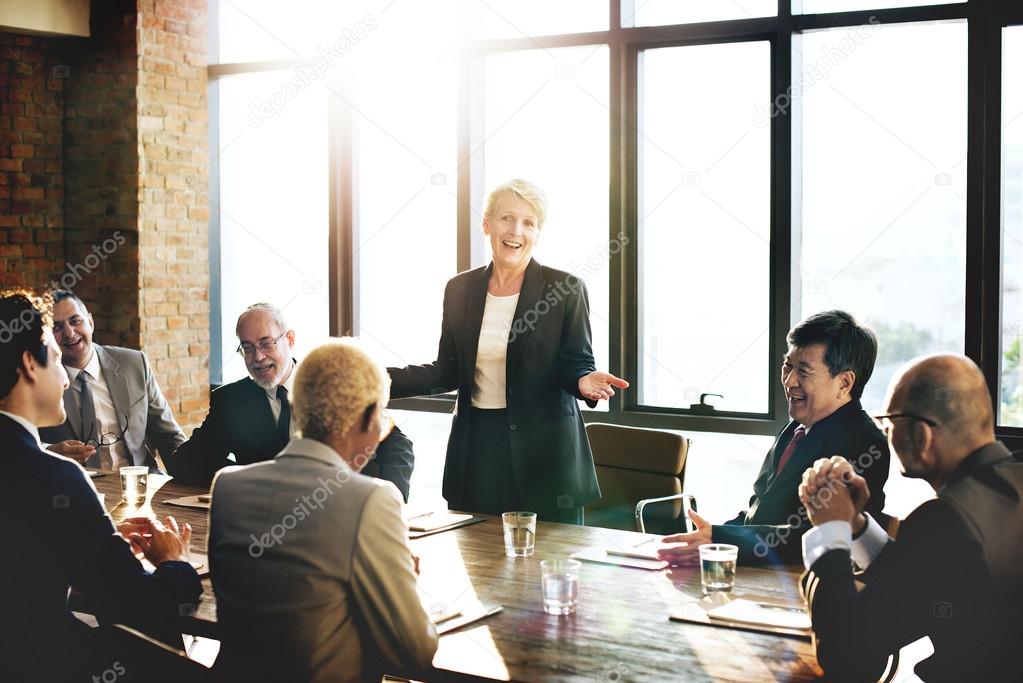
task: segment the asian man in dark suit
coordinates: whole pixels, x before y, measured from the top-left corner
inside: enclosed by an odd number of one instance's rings
[[[740,562],[747,564],[774,563],[797,564],[800,560],[800,537],[810,527],[797,495],[800,478],[807,467],[821,457],[839,455],[855,465],[867,479],[876,496],[870,503],[870,511],[882,520],[884,503],[883,487],[889,474],[890,458],[888,446],[878,427],[863,410],[859,400],[873,370],[878,345],[874,334],[845,312],[835,310],[812,315],[793,328],[786,337],[789,347],[783,363],[781,379],[787,400],[790,422],[778,435],[756,479],[748,508],[724,524],[712,525],[695,513],[690,514],[697,528],[694,532],[665,537],[659,556],[675,564],[698,563],[698,546],[703,543],[724,543],[738,545]]]
[[[128,658],[102,637],[104,628],[90,629],[69,612],[67,603],[70,587],[84,594],[102,624],[122,622],[156,637],[182,645],[176,622],[187,606],[196,606],[202,590],[197,574],[188,561],[189,525],[179,532],[175,521],[168,516],[166,526],[154,520],[133,519],[132,541],[157,569],[151,574],[144,569],[101,505],[94,487],[79,464],[70,459],[42,449],[37,428],[59,424],[66,419],[62,396],[68,384],[59,349],[50,330],[50,299],[24,291],[0,292],[0,497],[0,527],[8,551],[0,565],[0,657],[3,681],[88,681],[119,664],[122,670],[111,672],[135,681]]]
[[[294,427],[289,396],[297,364],[291,355],[296,333],[288,326],[280,310],[270,304],[260,303],[246,308],[237,321],[236,330],[239,340],[239,351],[243,356],[250,376],[223,386],[212,392],[209,412],[202,425],[195,430],[190,439],[181,445],[167,463],[170,474],[186,483],[208,487],[217,471],[229,465],[245,465],[273,459],[292,438]],[[381,444],[363,473],[393,482],[407,502],[414,463],[412,442],[396,427]],[[234,454],[234,462],[227,457]]]
[[[991,396],[982,372],[970,359],[950,354],[912,360],[893,378],[880,421],[905,475],[927,481],[937,496],[919,506],[900,525],[897,540],[892,541],[865,506],[874,494],[873,487],[841,458],[820,460],[804,473],[799,493],[814,527],[802,537],[805,573],[801,585],[811,613],[817,658],[830,681],[876,681],[889,670],[903,679],[908,672],[896,671],[899,649],[926,636],[935,652],[915,665],[917,677],[930,683],[973,681],[1003,683],[1023,681],[1023,662],[1019,655],[1019,631],[1023,618],[1023,565],[1019,562],[1023,525],[1023,467],[995,437]],[[854,578],[853,562],[865,571]]]
[[[67,418],[62,425],[41,429],[40,437],[50,450],[74,459],[87,466],[103,469],[115,469],[128,465],[143,465],[159,472],[153,449],[165,460],[186,440],[159,386],[147,358],[141,351],[93,343],[94,321],[83,301],[70,291],[56,289],[53,293],[54,305],[54,336],[62,351],[62,360],[71,382],[63,397]]]

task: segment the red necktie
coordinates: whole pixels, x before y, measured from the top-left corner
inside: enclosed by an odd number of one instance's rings
[[[796,428],[793,435],[781,456],[776,471],[776,476],[781,473],[796,449],[798,444],[806,436],[806,429],[801,425]]]

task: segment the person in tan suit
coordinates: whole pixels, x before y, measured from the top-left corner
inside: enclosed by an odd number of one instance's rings
[[[384,411],[389,391],[388,374],[350,340],[338,340],[315,349],[298,368],[294,388],[294,411],[299,434],[273,460],[221,470],[213,481],[208,552],[223,642],[215,668],[229,680],[296,681],[357,681],[379,679],[381,671],[414,673],[428,668],[437,649],[437,633],[418,597],[416,573],[402,514],[402,496],[392,483],[359,474],[391,427]]]

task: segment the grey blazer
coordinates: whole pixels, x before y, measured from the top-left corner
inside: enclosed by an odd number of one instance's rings
[[[147,466],[155,472],[158,466],[151,452],[147,452],[146,443],[155,448],[165,460],[185,441],[184,434],[175,419],[168,403],[162,393],[146,357],[141,351],[119,347],[94,344],[94,347],[116,410],[120,419],[127,415],[127,425],[124,431],[124,439],[133,464]],[[51,444],[70,439],[84,440],[87,436],[81,424],[81,414],[75,390],[69,386],[63,397],[67,418],[61,426],[39,429],[42,442]]]
[[[208,552],[217,605],[222,645],[215,669],[228,680],[337,682],[380,679],[380,671],[417,672],[429,667],[437,647],[437,634],[418,597],[401,496],[392,483],[354,473],[333,449],[313,439],[294,439],[273,460],[220,470],[213,481]]]

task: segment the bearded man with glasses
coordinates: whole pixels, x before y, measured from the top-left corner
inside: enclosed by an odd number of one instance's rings
[[[170,474],[183,482],[199,486],[209,486],[217,471],[229,465],[242,465],[272,460],[296,434],[290,399],[297,361],[291,356],[296,336],[277,307],[267,303],[258,303],[248,307],[239,317],[235,328],[239,343],[237,350],[244,361],[250,376],[216,389],[211,395],[209,412],[202,425],[194,431],[190,439],[179,447],[167,463]],[[414,463],[412,442],[396,427],[387,434],[363,473],[393,482],[407,502]]]

